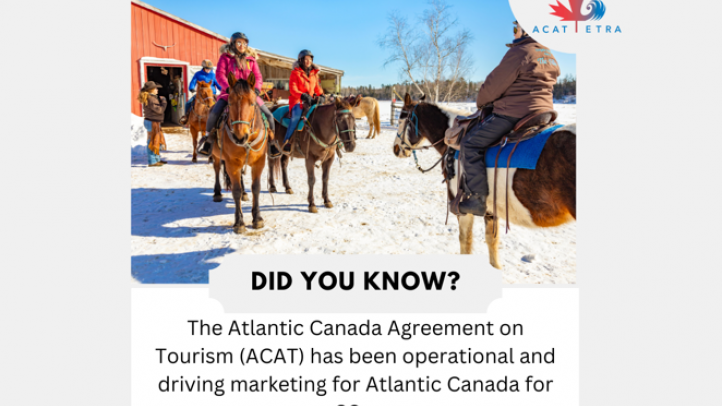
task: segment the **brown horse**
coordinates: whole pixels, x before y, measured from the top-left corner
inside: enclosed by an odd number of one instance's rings
[[[292,150],[290,156],[286,155],[273,159],[269,158],[269,166],[274,169],[269,171],[269,192],[273,193],[277,191],[274,178],[282,169],[283,183],[287,194],[294,194],[288,181],[287,168],[290,158],[305,158],[309,190],[308,194],[309,212],[314,213],[318,211],[314,203],[315,163],[321,160],[322,176],[322,193],[325,207],[329,208],[334,207],[328,195],[328,182],[330,174],[330,170],[337,152],[337,145],[344,145],[346,152],[352,152],[355,147],[355,120],[350,110],[359,104],[362,96],[347,98],[349,99],[335,98],[332,103],[318,106],[312,113],[308,120],[311,125],[306,124],[301,132],[296,131],[292,139]],[[276,126],[281,134],[285,134],[286,128],[276,120]]]
[[[188,122],[192,136],[193,150],[192,162],[197,162],[197,145],[199,131],[202,135],[205,131],[207,118],[209,113],[215,102],[215,98],[212,89],[211,84],[203,81],[197,81],[197,90],[194,102],[192,113],[188,118]]]
[[[228,113],[218,131],[218,143],[213,145],[212,156],[215,171],[214,202],[223,202],[219,176],[222,163],[224,167],[226,188],[231,189],[235,204],[235,221],[233,225],[234,232],[242,233],[246,230],[241,209],[241,200],[244,193],[241,177],[241,172],[245,166],[250,166],[252,170],[252,187],[253,201],[252,212],[253,220],[252,224],[254,229],[260,229],[265,225],[261,216],[259,206],[260,180],[265,164],[268,143],[273,140],[274,135],[264,122],[263,114],[256,102],[256,95],[254,91],[255,79],[254,74],[250,74],[247,80],[237,80],[233,73],[229,73]]]
[[[358,105],[351,110],[356,119],[360,119],[366,117],[370,127],[370,131],[366,139],[374,139],[380,132],[380,114],[378,101],[372,97],[363,97],[359,105]]]
[[[541,153],[535,170],[510,168],[507,176],[510,181],[509,192],[509,211],[508,218],[511,223],[531,228],[550,227],[558,226],[576,219],[576,133],[575,124],[555,132],[551,135]],[[443,140],[446,131],[458,112],[425,102],[413,102],[409,94],[406,94],[399,122],[399,128],[393,148],[394,154],[398,157],[409,157],[414,149],[418,149],[424,139],[430,142],[439,153],[445,156],[447,147]],[[459,215],[459,237],[461,254],[470,254],[472,250],[474,215]],[[485,238],[488,246],[491,265],[499,269],[503,268],[498,256],[499,237],[493,230],[493,218],[485,215]],[[497,187],[497,205],[496,210],[498,218],[505,218],[506,186],[507,170],[499,164]],[[494,168],[487,168],[490,194],[487,198],[487,213],[493,213]],[[452,200],[456,193],[456,179],[452,179],[450,196]]]

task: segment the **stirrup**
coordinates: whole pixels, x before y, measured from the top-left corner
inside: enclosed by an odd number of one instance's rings
[[[200,141],[196,151],[197,153],[202,155],[209,156],[211,155],[212,146],[208,139],[210,137],[208,136],[204,136]]]
[[[269,144],[269,156],[272,158],[276,158],[280,157],[283,153],[282,149],[279,147],[278,142],[275,140],[270,143]],[[272,152],[274,151],[274,148],[276,152]]]

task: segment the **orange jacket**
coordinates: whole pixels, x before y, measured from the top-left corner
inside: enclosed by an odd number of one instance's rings
[[[322,95],[323,91],[320,85],[320,80],[318,76],[319,70],[315,64],[311,65],[310,75],[307,76],[303,69],[299,65],[297,60],[293,65],[293,69],[290,77],[289,90],[290,94],[289,103],[289,108],[292,109],[297,104],[301,104],[301,96],[304,92],[311,96]]]

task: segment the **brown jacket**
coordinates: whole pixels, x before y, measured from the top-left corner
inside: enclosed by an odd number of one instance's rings
[[[150,121],[157,122],[164,122],[164,114],[167,104],[166,99],[157,95],[149,94],[147,101],[147,105],[143,105],[143,112],[144,118]]]
[[[493,102],[494,113],[518,118],[522,118],[532,112],[553,109],[553,87],[560,72],[558,64],[550,50],[537,42],[531,36],[512,44],[500,63],[487,77],[481,87],[477,96],[477,108]]]

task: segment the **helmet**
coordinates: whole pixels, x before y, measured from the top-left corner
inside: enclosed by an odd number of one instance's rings
[[[301,60],[306,56],[311,56],[312,60],[314,57],[311,51],[306,49],[305,49],[301,51],[298,56],[298,59]]]
[[[202,66],[203,68],[207,68],[211,69],[213,68],[213,64],[209,59],[208,61],[207,59],[202,61]]]
[[[247,42],[249,42],[249,40],[247,36],[243,33],[239,32],[235,32],[230,39],[230,43],[234,43],[239,39],[241,39]]]

